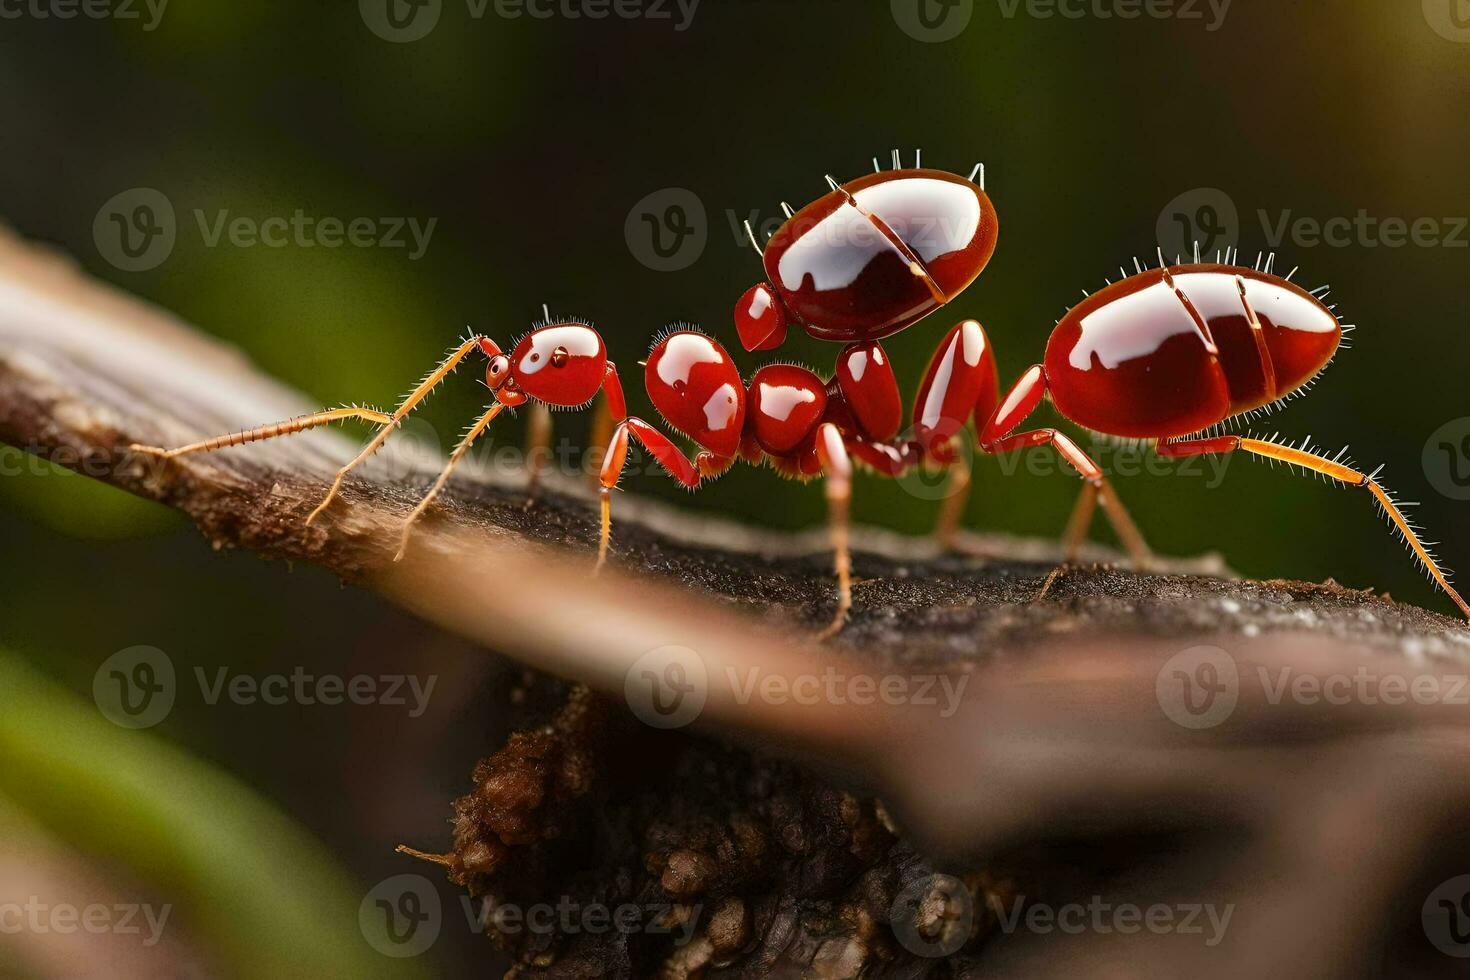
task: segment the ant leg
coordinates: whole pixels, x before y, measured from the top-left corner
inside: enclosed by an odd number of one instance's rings
[[[497,400],[467,432],[450,456],[446,465],[430,489],[407,518],[403,526],[399,549],[393,561],[400,561],[405,555],[413,525],[429,506],[446,483],[452,471],[474,442],[506,406]]]
[[[924,456],[939,464],[952,467],[933,533],[940,551],[950,551],[968,499],[971,477],[970,461],[960,455],[959,442],[972,415],[978,427],[988,420],[995,407],[998,384],[993,353],[983,327],[976,320],[963,320],[950,329],[933,354],[912,408],[912,430]]]
[[[613,416],[609,399],[605,392],[603,396],[597,399],[590,431],[589,445],[594,450],[604,448],[610,443],[616,421]],[[600,486],[599,473],[601,460],[597,460],[598,466],[594,468],[584,466],[591,488],[596,489]]]
[[[696,462],[691,462],[667,436],[643,420],[634,417],[622,419],[616,427],[604,456],[600,474],[601,531],[597,564],[593,572],[600,571],[606,561],[610,543],[611,527],[611,491],[616,488],[627,458],[630,436],[638,441],[672,477],[690,490],[699,486],[703,473],[719,472],[716,456],[708,452],[700,452]],[[613,404],[614,412],[620,406]],[[729,460],[722,462],[728,467]]]
[[[933,534],[937,546],[941,552],[949,552],[952,548],[970,496],[972,469],[967,459],[957,454],[950,466],[948,482]]]
[[[1063,535],[1063,554],[1065,562],[1071,563],[1077,560],[1082,542],[1085,538],[1095,511],[1098,495],[1096,487],[1090,483],[1084,483],[1083,489],[1079,494]]]
[[[297,433],[339,421],[354,418],[386,425],[393,419],[386,413],[371,409],[356,407],[343,407],[310,414],[248,430],[217,437],[172,449],[131,444],[130,451],[167,459],[194,453],[205,452]]]
[[[353,460],[338,470],[329,491],[319,505],[306,517],[306,523],[310,524],[329,506],[339,491],[346,475],[378,450],[397,426],[439,383],[443,381],[480,342],[480,336],[472,336],[466,340],[432,371],[422,381],[403,401],[393,413],[389,421],[383,425],[375,436]]]
[[[851,583],[851,564],[849,544],[852,465],[839,429],[830,422],[819,426],[816,442],[816,448],[825,478],[825,489],[829,512],[829,526],[834,554],[834,566],[838,581],[838,604],[831,622],[817,637],[824,640],[840,632],[846,622],[852,606]]]
[[[1046,444],[1052,445],[1066,462],[1076,470],[1091,487],[1090,492],[1102,506],[1135,566],[1146,569],[1152,562],[1152,555],[1144,539],[1099,467],[1069,437],[1053,428],[1046,428],[1017,433],[1013,432],[1038,406],[1045,392],[1045,376],[1041,365],[1034,365],[1025,372],[1001,401],[1000,405],[980,435],[980,447],[985,453],[996,454]],[[1092,504],[1085,507],[1090,512]]]
[[[527,423],[526,456],[528,473],[527,496],[524,506],[527,510],[533,505],[539,492],[540,478],[548,457],[552,430],[552,419],[550,410],[544,403],[536,402],[531,409]]]
[[[1282,461],[1350,487],[1361,487],[1369,491],[1394,527],[1402,534],[1412,553],[1432,578],[1470,621],[1470,607],[1450,582],[1447,573],[1421,538],[1415,525],[1407,519],[1394,495],[1376,481],[1379,470],[1364,473],[1340,461],[1341,452],[1337,458],[1328,458],[1311,451],[1305,441],[1300,448],[1268,441],[1230,436],[1174,442],[1161,442],[1156,448],[1160,456],[1171,457],[1228,453],[1238,449],[1265,458]]]

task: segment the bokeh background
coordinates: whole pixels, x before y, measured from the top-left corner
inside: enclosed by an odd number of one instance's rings
[[[1459,0],[1177,3],[1169,16],[1110,17],[1127,3],[1013,4],[1008,0],[870,2],[733,0],[631,3],[632,18],[577,0],[543,4],[544,18],[506,2],[235,3],[179,0],[124,16],[59,18],[62,0],[26,0],[0,17],[0,219],[71,253],[88,270],[242,347],[263,367],[321,401],[390,403],[468,328],[513,340],[546,305],[596,321],[618,361],[631,366],[670,320],[697,321],[737,349],[729,309],[761,270],[738,225],[819,196],[825,174],[850,179],[892,150],[961,173],[983,160],[1003,230],[990,268],[952,307],[886,343],[906,392],[913,392],[939,334],[959,316],[979,317],[996,343],[1004,382],[1039,358],[1051,324],[1086,289],[1181,230],[1278,255],[1310,287],[1329,281],[1356,338],[1316,390],[1269,426],[1351,450],[1412,501],[1451,565],[1470,563],[1465,523],[1470,427],[1465,381],[1470,243],[1470,6]],[[312,941],[272,931],[252,917],[319,915],[331,955],[357,975],[483,972],[489,944],[472,934],[446,884],[446,929],[430,951],[413,959],[384,959],[357,933],[358,902],[382,879],[414,868],[390,853],[397,841],[442,847],[449,803],[503,724],[492,706],[505,668],[317,572],[216,552],[171,513],[9,452],[0,486],[0,645],[6,662],[0,813],[14,830],[0,852],[10,882],[88,880],[87,894],[146,894],[177,904],[172,955],[213,973],[292,973]],[[1449,612],[1375,516],[1367,498],[1241,458],[1217,481],[1211,468],[1115,478],[1153,546],[1170,555],[1219,550],[1242,574],[1340,580]],[[178,670],[436,675],[429,711],[412,719],[401,708],[207,704],[194,687],[158,726],[136,733],[107,724],[90,702],[94,672],[109,655],[140,644],[165,650]],[[1047,458],[1020,468],[979,460],[969,526],[1045,536],[1060,530],[1077,486]],[[290,217],[299,209],[314,219],[435,222],[422,254],[409,247],[211,245],[196,219]],[[635,478],[628,489],[781,528],[820,522],[821,493],[745,467],[691,498],[654,475]],[[176,243],[153,268],[130,272],[93,236],[100,209],[136,187],[160,190],[176,212]],[[934,501],[868,477],[857,483],[855,518],[914,533],[931,526]],[[485,401],[469,370],[422,409],[422,434],[447,446]],[[209,835],[183,857],[159,858],[179,836],[141,812],[97,809],[97,795],[116,801],[165,796],[172,821]],[[647,223],[693,198],[676,256],[652,259]],[[1299,218],[1355,222],[1332,243],[1276,229]],[[837,348],[797,336],[781,353],[828,371]],[[1420,240],[1395,247],[1358,215],[1420,223]],[[582,448],[588,417],[559,415],[556,434]],[[31,948],[0,971],[53,973]],[[633,411],[650,412],[636,372],[625,371]],[[517,422],[498,423],[491,443],[517,444]]]

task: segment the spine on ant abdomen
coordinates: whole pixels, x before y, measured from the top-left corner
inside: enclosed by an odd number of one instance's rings
[[[1336,317],[1311,294],[1281,277],[1251,269],[1217,264],[1198,264],[1148,270],[1110,285],[1073,308],[1058,324],[1047,347],[1044,367],[1052,400],[1061,414],[1096,431],[1127,437],[1158,438],[1187,435],[1283,397],[1306,383],[1332,358],[1342,334]]]

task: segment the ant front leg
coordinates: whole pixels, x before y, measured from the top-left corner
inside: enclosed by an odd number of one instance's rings
[[[690,461],[668,437],[640,418],[622,418],[617,425],[603,458],[600,477],[601,530],[597,563],[593,572],[600,571],[606,561],[610,545],[611,525],[611,491],[616,488],[627,459],[630,438],[637,440],[654,458],[665,471],[687,489],[697,489],[704,476],[722,472],[733,463],[733,458],[721,458],[702,450],[695,461]]]
[[[1099,467],[1071,438],[1051,427],[1015,433],[1015,429],[1039,406],[1046,389],[1045,375],[1041,365],[1034,365],[1025,372],[1001,401],[1000,406],[982,431],[979,441],[981,449],[990,455],[1050,444],[1086,482],[1082,497],[1069,521],[1065,544],[1069,552],[1068,560],[1072,560],[1095,505],[1100,503],[1136,567],[1148,568],[1152,561],[1152,555],[1141,534]]]
[[[375,453],[401,421],[480,344],[482,337],[472,336],[466,340],[422,380],[418,386],[407,396],[373,438],[355,458],[337,471],[332,484],[324,499],[306,518],[306,523],[310,524],[330,505],[338,493],[347,474]]]
[[[1404,515],[1396,498],[1376,480],[1378,471],[1365,473],[1336,459],[1325,457],[1309,450],[1305,441],[1300,448],[1268,441],[1232,436],[1176,441],[1161,441],[1156,448],[1159,456],[1176,458],[1200,455],[1229,453],[1240,450],[1272,460],[1278,460],[1321,475],[1342,485],[1367,489],[1395,527],[1403,536],[1411,551],[1429,574],[1470,621],[1470,607],[1451,584],[1445,571],[1419,535],[1418,530]]]
[[[354,418],[385,425],[392,422],[392,416],[377,410],[359,407],[344,407],[326,410],[263,426],[201,441],[172,449],[134,444],[129,446],[130,451],[166,459],[172,459],[184,455],[211,451],[297,433],[336,422]]]
[[[506,406],[497,400],[468,431],[452,453],[446,465],[428,492],[420,501],[406,520],[403,526],[399,547],[393,561],[401,561],[406,553],[413,525],[427,509],[447,482],[453,469],[460,461],[472,445]]]

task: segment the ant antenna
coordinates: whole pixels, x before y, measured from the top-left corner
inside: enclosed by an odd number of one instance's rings
[[[764,253],[757,240],[749,219],[745,219],[744,226],[748,239],[759,254],[763,257]]]

